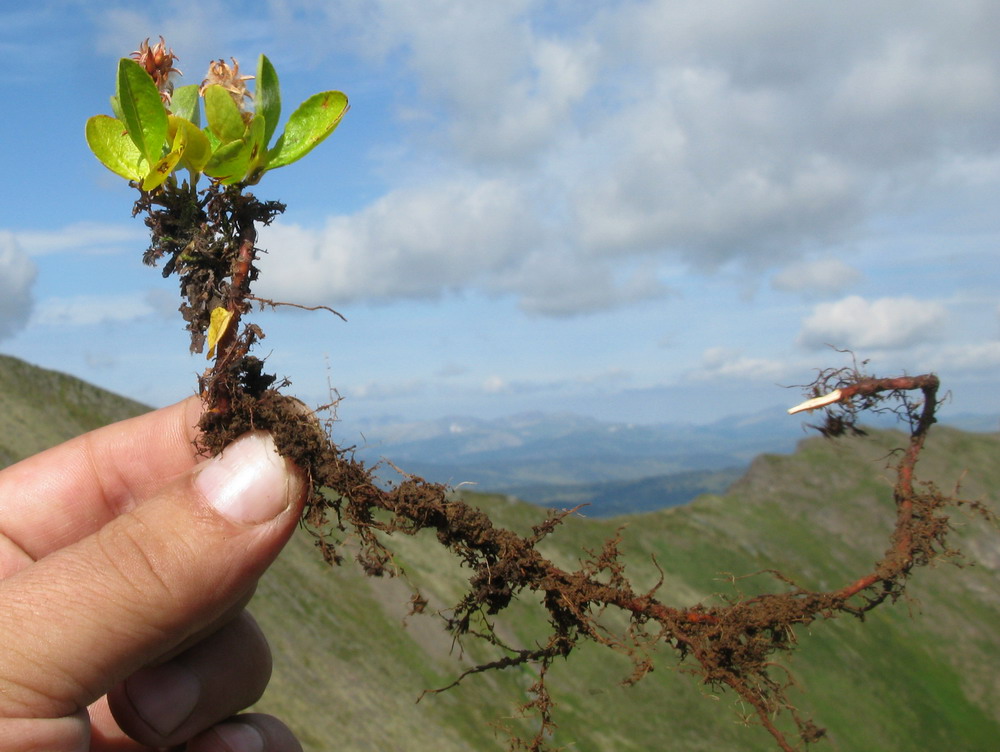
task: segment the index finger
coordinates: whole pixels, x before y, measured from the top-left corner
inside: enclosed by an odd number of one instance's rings
[[[202,406],[199,398],[192,397],[170,406],[95,430],[26,459],[0,472],[0,536],[5,536],[34,560],[87,536],[164,485],[169,479],[189,469],[200,460],[194,445]]]

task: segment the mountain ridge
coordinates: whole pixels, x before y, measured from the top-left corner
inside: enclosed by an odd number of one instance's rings
[[[3,418],[3,429],[0,433],[0,467],[100,426],[147,412],[150,408],[63,373],[34,366],[16,358],[0,354],[0,414]]]

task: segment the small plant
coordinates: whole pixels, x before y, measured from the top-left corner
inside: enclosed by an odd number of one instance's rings
[[[86,135],[90,148],[108,169],[133,182],[143,192],[152,192],[168,180],[175,180],[175,170],[186,169],[190,174],[190,186],[195,187],[202,173],[219,185],[255,185],[266,172],[298,161],[333,132],[348,108],[347,97],[339,91],[322,92],[307,99],[291,114],[284,132],[270,145],[281,115],[280,87],[276,71],[266,56],[259,56],[256,76],[241,75],[235,59],[232,68],[222,60],[212,62],[207,76],[201,85],[188,85],[174,91],[170,75],[179,72],[172,66],[176,58],[162,40],[150,49],[147,39],[132,57],[119,60],[115,93],[110,102],[115,118],[100,114],[87,120]],[[208,127],[200,128],[202,99]],[[249,91],[246,82],[256,78],[255,92]]]
[[[538,733],[530,740],[512,739],[512,748],[542,750],[554,726],[545,670],[558,658],[568,657],[581,641],[590,640],[630,656],[635,668],[628,681],[639,681],[652,667],[649,646],[671,647],[680,658],[691,658],[705,683],[740,694],[783,751],[797,749],[774,721],[780,710],[790,711],[803,745],[820,739],[825,732],[800,715],[786,697],[787,678],[773,656],[795,648],[795,629],[844,614],[859,617],[884,602],[900,597],[913,570],[953,551],[947,547],[947,507],[966,503],[990,517],[981,505],[949,498],[914,481],[914,470],[938,407],[939,380],[933,375],[881,379],[852,368],[822,371],[807,392],[811,399],[791,411],[825,409],[827,436],[855,430],[858,409],[894,409],[908,422],[911,436],[896,465],[896,522],[883,559],[839,589],[819,592],[799,588],[790,577],[774,572],[780,592],[733,599],[721,606],[670,606],[658,595],[659,587],[637,593],[625,575],[616,537],[586,556],[577,571],[564,571],[540,554],[537,546],[573,510],[550,514],[525,537],[495,526],[486,514],[439,486],[408,475],[387,489],[374,482],[372,471],[331,440],[328,423],[279,390],[283,386],[250,351],[265,334],[256,324],[243,322],[253,303],[286,305],[254,297],[257,224],[269,224],[285,207],[277,201],[260,202],[247,191],[271,171],[302,158],[335,129],[348,108],[347,98],[337,90],[315,94],[299,106],[275,140],[282,107],[277,74],[267,57],[260,56],[255,77],[241,75],[238,63],[213,62],[202,85],[172,89],[175,57],[162,40],[151,48],[146,40],[132,57],[120,59],[111,116],[97,115],[86,123],[87,142],[100,161],[139,191],[132,215],[143,213],[152,238],[143,260],[179,277],[183,301],[179,309],[190,333],[192,352],[206,352],[212,363],[198,381],[203,405],[199,450],[213,455],[251,428],[272,431],[279,450],[306,471],[313,483],[303,519],[325,561],[341,564],[347,535],[361,544],[355,559],[370,576],[396,572],[387,540],[426,529],[471,572],[467,594],[445,614],[445,627],[458,639],[480,637],[498,647],[503,656],[464,672],[452,686],[471,674],[530,663],[537,664],[539,680],[531,687],[533,699],[522,708],[539,718]],[[516,598],[531,595],[547,613],[549,630],[526,649],[506,646],[493,629],[493,619]],[[600,620],[609,607],[628,616],[628,628],[617,633]],[[415,593],[412,610],[421,611],[427,601]],[[910,391],[923,395],[920,404],[906,398]]]

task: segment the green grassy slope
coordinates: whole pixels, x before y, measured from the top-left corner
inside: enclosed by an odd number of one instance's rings
[[[529,667],[468,677],[459,688],[416,701],[422,690],[449,684],[464,668],[497,655],[479,644],[453,645],[433,615],[406,617],[409,589],[402,580],[367,579],[350,563],[334,569],[324,564],[302,530],[261,583],[251,608],[270,637],[275,656],[275,677],[259,708],[288,719],[310,752],[500,750],[506,746],[491,724],[510,715],[536,677]],[[908,601],[875,610],[863,624],[853,620],[815,623],[797,634],[800,649],[788,664],[800,689],[791,698],[830,733],[816,749],[836,751],[991,750],[1000,734],[1000,531],[957,513],[955,542],[975,565],[962,570],[945,563],[917,572]],[[652,554],[666,575],[659,596],[671,605],[686,605],[735,592],[732,577],[774,567],[806,587],[835,588],[863,572],[881,553],[892,514],[886,457],[902,436],[878,431],[867,439],[836,442],[807,439],[793,456],[761,456],[726,495],[702,497],[690,505],[634,517],[605,520],[572,518],[547,541],[545,553],[567,568],[625,524],[622,547],[636,585],[649,588],[657,577]],[[558,707],[555,743],[579,752],[773,750],[768,734],[739,724],[738,706],[729,694],[714,698],[664,651],[658,652],[655,671],[635,687],[618,685],[629,672],[628,661],[602,648],[586,647],[552,670],[549,682]],[[65,437],[68,432],[141,409],[62,376],[4,359],[0,370],[0,434],[17,457]],[[968,434],[938,427],[919,469],[947,490],[960,479],[964,498],[983,498],[1000,508],[1000,436]],[[455,601],[468,574],[449,561],[431,535],[395,542],[398,561],[436,609]],[[520,603],[498,622],[500,632],[512,645],[527,646],[542,638],[545,626],[537,609]],[[498,496],[470,496],[500,524],[525,532],[544,515],[536,508]],[[765,575],[735,581],[743,592],[780,587]]]
[[[42,369],[5,355],[0,355],[0,467],[4,466],[65,440],[102,425],[146,412],[149,408],[58,372]]]

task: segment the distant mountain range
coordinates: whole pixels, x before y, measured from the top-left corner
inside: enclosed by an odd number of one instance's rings
[[[571,414],[528,413],[490,420],[453,416],[432,421],[370,424],[360,428],[357,453],[366,458],[389,457],[408,472],[455,482],[475,482],[492,490],[498,484],[538,482],[579,483],[625,480],[697,470],[716,470],[746,464],[761,451],[790,451],[803,435],[800,422],[777,410],[701,426],[677,424],[653,425],[610,423]]]
[[[789,416],[784,407],[776,406],[751,415],[731,416],[705,425],[612,423],[572,414],[527,413],[490,420],[458,416],[426,421],[370,421],[352,435],[337,436],[339,441],[357,445],[356,455],[372,463],[386,458],[403,471],[436,482],[466,486],[480,491],[512,495],[544,506],[565,507],[587,504],[586,514],[602,517],[642,512],[686,503],[704,493],[722,493],[739,477],[754,457],[764,453],[791,453],[799,441],[814,433],[807,429],[809,417]],[[985,416],[955,416],[948,423],[970,430],[998,430],[1000,418]],[[896,424],[890,417],[874,422],[877,427],[891,428]],[[382,477],[392,478],[396,471],[386,467]]]

